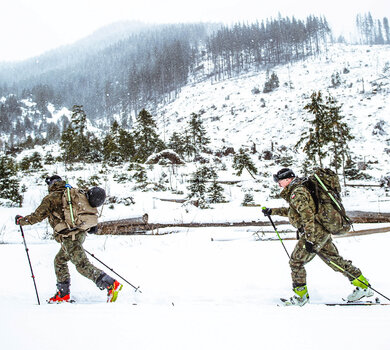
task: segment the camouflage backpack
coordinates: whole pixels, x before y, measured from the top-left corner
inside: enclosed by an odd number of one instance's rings
[[[333,234],[342,234],[350,231],[352,224],[352,220],[347,215],[340,196],[341,188],[338,176],[335,172],[327,168],[316,168],[311,176],[303,180],[302,184],[308,189],[311,194],[316,206],[316,219],[325,229]]]
[[[105,193],[103,189],[96,187],[88,191],[76,188],[72,188],[69,184],[65,184],[66,188],[62,196],[63,211],[65,219],[54,227],[55,232],[59,233],[66,229],[71,231],[77,229],[84,231],[86,231],[91,228],[97,226],[98,222],[98,213],[96,207],[97,205],[92,206],[90,202],[95,203],[87,196],[95,189],[99,189]],[[102,201],[99,205],[103,203]]]

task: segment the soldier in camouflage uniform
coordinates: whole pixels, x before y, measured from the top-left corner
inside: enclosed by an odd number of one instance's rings
[[[306,283],[306,271],[304,265],[313,259],[317,252],[321,254],[320,258],[335,271],[341,272],[341,270],[332,265],[329,261],[333,262],[342,268],[346,271],[345,276],[349,278],[352,284],[357,288],[347,297],[349,301],[355,301],[367,296],[372,296],[373,292],[367,287],[368,281],[357,267],[353,266],[351,261],[342,258],[332,240],[331,232],[326,231],[322,225],[315,219],[316,208],[315,203],[310,193],[306,187],[302,185],[302,180],[296,177],[293,171],[287,168],[283,168],[278,173],[274,175],[274,179],[283,189],[280,196],[289,203],[289,208],[263,208],[263,213],[267,216],[272,214],[274,215],[287,216],[290,222],[298,231],[299,239],[290,259],[291,274],[295,295],[288,300],[284,300],[286,305],[295,305],[304,306],[309,300],[309,296]],[[350,275],[356,277],[351,279]]]
[[[82,245],[85,240],[87,232],[78,229],[72,230],[65,229],[60,232],[54,231],[54,239],[62,245],[54,260],[54,265],[57,282],[57,286],[58,292],[48,301],[53,303],[65,301],[70,301],[70,276],[68,266],[68,260],[72,262],[80,274],[91,280],[102,290],[107,290],[108,294],[107,302],[112,302],[116,300],[119,290],[123,287],[120,283],[101,270],[92,265],[88,259]],[[65,190],[65,183],[59,175],[54,175],[45,179],[48,186],[49,194],[43,198],[42,202],[34,212],[24,217],[17,215],[15,219],[16,224],[21,225],[32,225],[48,218],[50,224],[53,229],[56,225],[65,220],[63,210],[62,198]]]

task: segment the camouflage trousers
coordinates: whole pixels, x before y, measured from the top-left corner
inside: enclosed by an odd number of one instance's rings
[[[96,283],[97,279],[103,271],[97,268],[91,264],[87,257],[82,245],[85,240],[86,236],[86,232],[80,232],[75,235],[75,240],[72,240],[72,237],[62,238],[61,243],[61,249],[57,254],[54,260],[54,265],[57,283],[61,282],[70,281],[70,275],[68,267],[68,261],[71,261],[75,266],[78,272],[82,275],[86,277]]]
[[[351,282],[353,278],[347,274],[349,273],[356,278],[361,275],[361,270],[352,265],[351,261],[345,259],[340,256],[337,248],[330,237],[319,252],[324,257],[320,257],[324,262],[334,270],[343,273]],[[305,241],[302,237],[298,242],[291,256],[290,260],[291,276],[292,276],[293,288],[300,286],[306,285],[306,271],[304,265],[311,261],[316,255],[316,254],[308,252],[305,248]],[[346,272],[343,272],[339,269],[324,259],[326,258],[343,268]]]

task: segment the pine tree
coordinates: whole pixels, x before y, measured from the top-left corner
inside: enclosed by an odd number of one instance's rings
[[[386,44],[390,44],[390,32],[388,19],[389,18],[385,17],[383,19],[383,25],[385,36],[385,38]]]
[[[76,139],[76,135],[75,131],[72,126],[72,124],[69,124],[68,128],[62,133],[61,138],[60,146],[62,150],[62,155],[65,166],[74,162],[77,161],[78,157],[78,151]]]
[[[136,121],[136,125],[134,133],[135,155],[135,161],[141,162],[145,162],[149,156],[155,152],[159,152],[165,148],[163,141],[159,137],[157,133],[157,126],[152,116],[149,112],[144,109],[142,109],[138,115]]]
[[[185,130],[183,136],[183,145],[182,143],[184,155],[187,159],[188,160],[196,154],[196,149],[194,144],[193,144],[191,135],[189,131],[187,130]]]
[[[306,154],[309,161],[316,165],[319,163],[320,167],[323,167],[323,160],[330,152],[330,165],[334,167],[337,174],[339,168],[344,166],[349,153],[348,142],[354,138],[351,134],[348,125],[343,121],[343,117],[340,112],[342,107],[337,105],[337,101],[329,94],[324,103],[321,92],[317,93],[313,93],[311,97],[311,102],[303,108],[314,114],[314,118],[308,121],[313,126],[308,132],[304,132],[301,138],[296,145],[297,149],[302,143],[306,142],[303,149]]]
[[[347,124],[343,122],[344,116],[341,115],[341,106],[337,106],[337,102],[332,96],[328,95],[326,103],[328,112],[328,121],[330,129],[330,139],[329,141],[330,145],[329,150],[332,154],[331,165],[333,165],[337,174],[340,167],[340,165],[343,169],[343,175],[346,159],[350,158],[349,157],[349,151],[348,142],[355,138],[350,134],[350,129]],[[345,174],[344,176],[344,183],[345,181]]]
[[[120,150],[120,154],[122,158],[123,161],[132,161],[135,155],[135,148],[134,139],[131,133],[127,132],[122,126],[119,130],[118,141]]]
[[[109,132],[104,139],[103,144],[103,155],[104,161],[114,164],[120,164],[123,160],[121,156],[119,141],[119,125],[117,121],[114,121]]]
[[[89,150],[89,144],[86,135],[86,129],[87,125],[86,114],[83,109],[84,106],[74,105],[72,111],[72,116],[71,123],[73,127],[76,137],[76,144],[79,151],[78,159],[77,160],[81,161],[85,161]]]
[[[19,163],[19,169],[23,172],[27,172],[30,168],[30,157],[26,156],[24,156]]]
[[[51,152],[47,152],[45,157],[44,160],[44,164],[51,165],[55,163],[55,159]]]
[[[319,164],[322,168],[322,160],[327,154],[325,147],[329,141],[330,137],[329,132],[329,128],[327,108],[323,100],[320,90],[318,93],[313,93],[311,96],[311,102],[304,106],[305,110],[314,115],[313,119],[306,118],[310,125],[313,125],[308,130],[303,132],[301,137],[295,147],[297,149],[305,142],[303,149],[304,153],[306,153],[308,159],[315,164]]]
[[[74,105],[72,111],[72,115],[71,122],[65,131],[62,133],[60,146],[63,151],[63,159],[66,164],[73,163],[79,161],[83,162],[87,160],[87,157],[90,150],[89,145],[88,139],[86,133],[86,115],[82,107],[78,105]]]
[[[136,189],[145,189],[148,184],[148,180],[147,173],[144,167],[138,164],[137,164],[135,168],[135,171],[133,175],[133,178],[137,183]]]
[[[0,156],[0,198],[6,199],[10,200],[20,206],[22,205],[23,198],[20,192],[19,188],[20,182],[17,175],[17,165],[12,158],[5,156]]]
[[[217,182],[217,174],[216,172],[213,168],[209,176],[211,176],[212,180],[212,182],[208,189],[207,188],[208,198],[210,203],[221,203],[225,202],[225,198],[223,194],[224,190],[222,186]]]
[[[42,163],[42,158],[39,152],[34,152],[30,158],[30,168],[34,170],[39,170],[43,168]]]
[[[263,93],[268,93],[274,90],[279,87],[279,79],[276,73],[274,71],[269,78],[269,71],[267,70],[266,82],[265,82],[263,90]]]
[[[210,143],[210,139],[211,138],[207,137],[207,133],[199,114],[193,113],[192,112],[191,117],[191,118],[189,122],[189,132],[191,136],[192,142],[192,144],[196,152],[196,154],[199,154],[199,152],[204,152],[206,149],[207,151],[206,146]]]
[[[88,147],[88,153],[86,156],[86,162],[93,163],[99,162],[103,161],[103,144],[98,137],[94,134],[90,132],[87,133]]]
[[[233,169],[237,170],[236,176],[241,176],[242,173],[245,168],[254,179],[254,175],[256,175],[258,171],[249,154],[242,148],[240,148],[238,154],[237,152],[234,156],[233,163]]]
[[[206,195],[207,193],[207,181],[211,179],[216,177],[215,170],[206,166],[202,166],[193,173],[190,180],[189,179],[190,184],[187,188],[189,191],[188,198],[196,197],[198,199],[200,208],[204,209],[208,207]]]
[[[175,132],[174,131],[170,138],[167,147],[168,145],[168,148],[173,150],[174,151],[179,155],[182,157],[184,156],[186,148],[185,147],[184,137],[182,137],[179,133]]]
[[[254,198],[252,193],[245,193],[244,198],[242,204],[242,206],[247,206],[255,204],[254,202]]]

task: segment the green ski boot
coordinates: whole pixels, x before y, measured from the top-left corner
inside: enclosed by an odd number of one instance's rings
[[[281,300],[284,306],[303,306],[307,303],[309,303],[309,296],[308,292],[307,287],[306,285],[302,286],[299,286],[294,288],[293,290],[296,294],[288,299],[281,298],[280,300]]]
[[[367,279],[362,275],[361,274],[358,278],[354,279],[351,283],[356,287],[353,292],[349,295],[347,297],[347,301],[349,302],[353,302],[361,299],[364,297],[370,297],[374,295],[373,291],[369,288],[370,285]]]

